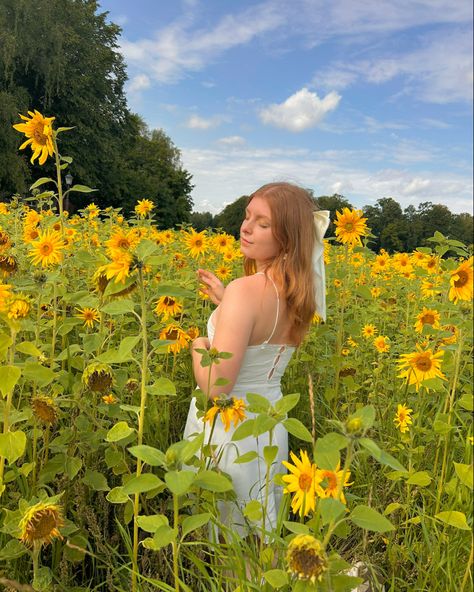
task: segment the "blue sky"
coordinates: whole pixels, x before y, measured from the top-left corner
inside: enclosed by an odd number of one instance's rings
[[[471,0],[239,0],[99,0],[100,11],[109,11],[109,19],[123,27],[119,45],[126,62],[129,79],[125,90],[130,108],[142,116],[150,128],[162,128],[181,151],[183,165],[193,176],[194,211],[220,212],[224,206],[269,181],[290,180],[312,189],[316,195],[340,193],[358,208],[384,197],[393,197],[404,207],[428,201],[445,204],[454,212],[472,211],[473,171],[472,159],[473,17]]]

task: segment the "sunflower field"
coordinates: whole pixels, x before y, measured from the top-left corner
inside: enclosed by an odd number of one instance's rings
[[[328,320],[315,319],[308,337],[294,355],[282,382],[284,397],[273,406],[255,392],[243,400],[209,401],[205,393],[195,392],[189,349],[191,341],[204,333],[212,305],[197,282],[197,268],[210,269],[226,284],[243,272],[238,242],[223,232],[197,232],[189,227],[159,231],[154,223],[155,205],[146,198],[137,201],[134,215],[127,219],[115,208],[99,209],[93,202],[73,216],[62,207],[69,192],[91,193],[92,189],[78,184],[64,191],[62,178],[73,158],[59,154],[60,134],[69,131],[35,110],[14,127],[27,138],[19,148],[32,150],[31,160],[55,159],[56,178],[42,177],[31,186],[31,196],[0,203],[0,498],[0,589],[45,592],[126,591],[215,592],[274,591],[467,591],[472,589],[473,544],[472,323],[473,271],[472,248],[436,232],[427,246],[410,253],[373,253],[367,246],[371,235],[359,210],[336,212],[336,236],[325,239]],[[282,423],[290,434],[290,457],[275,478],[284,495],[275,529],[265,528],[265,497],[250,501],[243,510],[249,535],[243,538],[219,521],[219,501],[233,499],[233,481],[219,470],[212,438],[181,439],[192,394],[196,395],[204,422],[223,422],[234,440],[262,435]],[[211,350],[202,362],[209,367],[230,354]],[[269,471],[277,452],[268,445],[262,460]],[[245,454],[238,459],[242,464],[254,459]]]

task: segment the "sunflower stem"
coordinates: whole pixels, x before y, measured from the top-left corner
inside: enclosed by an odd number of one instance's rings
[[[7,434],[9,430],[9,426],[10,412],[12,404],[13,395],[14,387],[9,390],[3,414],[3,434]],[[11,328],[11,337],[12,341],[9,352],[9,364],[13,366],[15,349],[16,339],[16,332]],[[3,478],[5,466],[5,460],[6,460],[4,456],[0,456],[0,498],[3,493]]]
[[[53,132],[52,139],[55,157],[55,162],[57,178],[57,186],[58,192],[57,199],[59,208],[59,212],[61,231],[61,235],[64,240],[63,208],[63,196],[62,185],[61,170],[60,157],[57,144],[56,137],[56,132]]]
[[[180,588],[179,579],[178,550],[177,534],[172,543],[173,557],[173,573],[175,589],[175,592],[179,592]],[[176,532],[178,531],[179,521],[179,510],[178,495],[173,493],[173,525]]]

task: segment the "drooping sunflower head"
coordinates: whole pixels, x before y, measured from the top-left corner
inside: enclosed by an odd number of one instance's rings
[[[11,241],[9,236],[7,232],[0,230],[0,253],[4,252],[5,251],[10,248],[11,244]]]
[[[7,307],[8,309],[7,316],[12,319],[23,319],[27,317],[31,309],[31,299],[23,294],[19,293],[12,296],[11,300],[8,302]]]
[[[57,406],[52,398],[44,395],[34,395],[31,400],[31,406],[35,417],[44,424],[53,425],[57,422],[59,410]]]
[[[154,311],[157,314],[161,315],[162,319],[166,320],[171,317],[175,317],[175,316],[180,314],[183,309],[182,304],[175,298],[171,296],[161,296],[156,303]]]
[[[54,154],[52,123],[56,117],[44,117],[39,111],[35,110],[34,112],[28,111],[29,117],[24,116],[20,114],[21,119],[23,119],[24,123],[14,124],[13,128],[24,134],[27,139],[19,148],[21,150],[30,145],[33,152],[30,161],[33,164],[35,159],[39,157],[39,164],[43,165],[49,156]]]
[[[0,269],[4,277],[8,277],[17,271],[18,267],[18,263],[16,258],[12,255],[0,255]]]
[[[298,579],[312,582],[313,584],[317,581],[321,581],[324,573],[328,570],[328,558],[321,542],[311,535],[300,534],[294,537],[289,544],[287,549],[286,560],[288,568],[288,572]]]
[[[111,388],[113,381],[113,372],[111,367],[105,363],[93,362],[87,366],[83,373],[82,381],[91,391],[103,393]]]
[[[62,508],[57,504],[46,501],[41,501],[30,507],[24,514],[19,525],[21,533],[20,541],[28,545],[35,545],[50,544],[53,538],[62,538],[59,530],[64,524],[62,512]]]

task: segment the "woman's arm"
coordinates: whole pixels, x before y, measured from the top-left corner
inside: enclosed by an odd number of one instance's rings
[[[212,365],[209,396],[214,397],[220,394],[230,394],[235,383],[255,324],[257,308],[256,304],[255,283],[246,277],[230,283],[226,288],[219,309],[219,313],[212,346],[219,352],[233,353],[230,359],[222,359]],[[199,387],[203,392],[207,392],[209,379],[209,367],[204,367],[200,365],[202,355],[194,350],[209,346],[208,338],[198,338],[192,345],[193,370],[196,381]],[[223,386],[213,386],[218,378],[225,378],[229,382]]]

